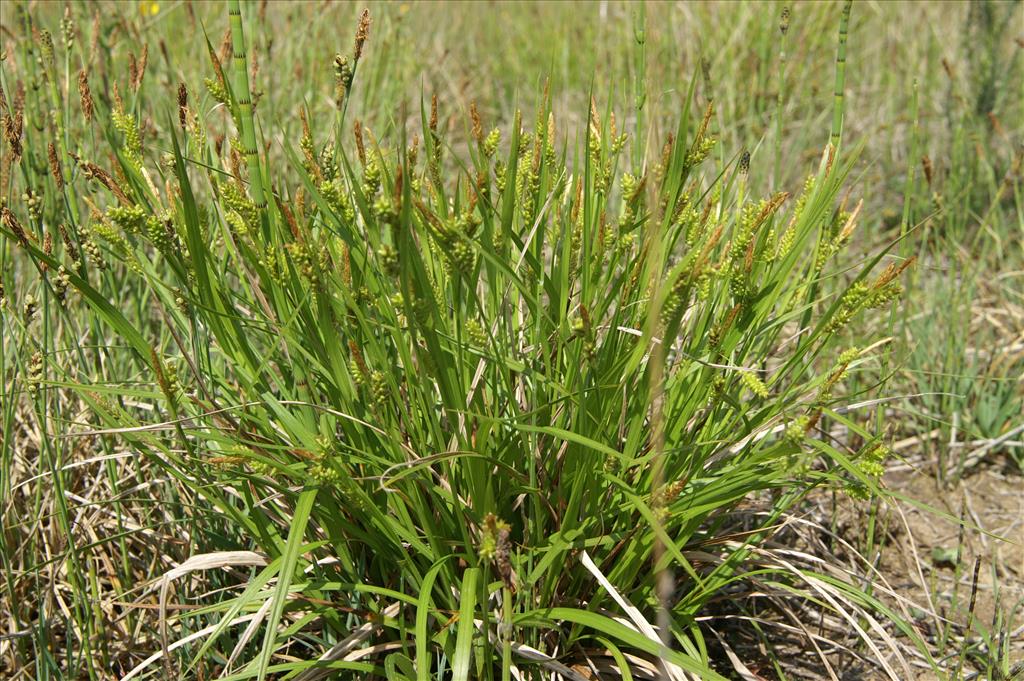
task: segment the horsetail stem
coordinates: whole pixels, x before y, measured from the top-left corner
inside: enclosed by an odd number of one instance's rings
[[[790,22],[791,11],[788,5],[782,8],[779,26],[779,58],[778,83],[776,97],[776,128],[774,152],[773,181],[778,182],[780,177],[781,165],[783,118],[783,95],[785,83],[785,74],[787,58],[786,43]]]
[[[843,7],[839,27],[839,32],[835,71],[834,106],[830,142],[833,148],[838,148],[841,140],[844,112],[844,97],[846,66],[846,50],[849,19],[853,0],[846,0]]]
[[[229,0],[229,17],[231,28],[233,62],[235,74],[235,95],[238,104],[242,141],[249,171],[249,184],[252,198],[258,209],[262,210],[267,206],[253,120],[252,103],[249,84],[246,52],[239,0]]]

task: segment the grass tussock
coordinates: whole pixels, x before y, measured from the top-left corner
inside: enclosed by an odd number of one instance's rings
[[[840,491],[875,511],[893,440],[905,427],[887,420],[895,362],[924,322],[900,296],[922,287],[913,237],[925,227],[924,243],[955,238],[913,218],[981,191],[939,183],[930,158],[922,166],[931,198],[910,165],[903,216],[882,241],[865,235],[870,210],[852,189],[863,149],[844,142],[851,5],[845,2],[832,29],[831,108],[813,159],[792,157],[777,139],[772,163],[736,144],[708,71],[678,86],[671,124],[648,113],[644,16],[634,16],[630,108],[596,86],[578,113],[562,117],[554,87],[537,88],[532,110],[490,115],[474,101],[460,110],[435,96],[403,101],[393,119],[356,117],[380,82],[374,14],[358,14],[351,46],[329,59],[329,108],[301,103],[295,125],[279,112],[251,43],[260,8],[232,1],[206,25],[204,85],[169,78],[144,43],[116,73],[97,25],[84,46],[69,9],[56,41],[21,4],[16,16],[25,32],[1,70],[4,152],[0,254],[17,278],[3,277],[4,452],[4,618],[13,634],[0,640],[0,658],[16,672],[87,677],[380,678],[631,678],[715,679],[754,674],[733,648],[765,646],[767,625],[807,645],[835,677],[833,639],[890,679],[909,679],[912,665],[961,670],[911,624],[916,616],[866,556],[799,512],[816,489]],[[997,375],[1004,397],[977,396],[971,422],[991,451],[1011,441],[1017,385]],[[1021,192],[1010,179],[989,200],[988,217]],[[763,111],[781,136],[784,97],[781,88]],[[999,95],[983,84],[975,104],[990,111]],[[986,355],[995,373],[1020,357]],[[972,225],[957,234],[983,243],[985,231]],[[7,507],[43,512],[8,522]],[[757,662],[782,673],[773,652]],[[924,386],[925,399],[949,399]]]

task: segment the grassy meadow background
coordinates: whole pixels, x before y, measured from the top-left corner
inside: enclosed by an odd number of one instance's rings
[[[0,674],[7,678],[333,678],[1019,679],[1024,659],[1024,9],[1021,2],[426,3],[244,2],[235,16],[226,2],[16,2],[2,4],[0,223]]]

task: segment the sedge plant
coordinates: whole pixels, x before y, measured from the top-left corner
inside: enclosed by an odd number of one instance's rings
[[[87,405],[94,429],[65,436],[112,439],[186,489],[209,523],[189,526],[194,549],[244,552],[252,571],[198,608],[161,613],[162,641],[126,675],[217,672],[230,679],[375,674],[395,678],[510,678],[514,668],[534,678],[587,660],[605,669],[653,666],[672,678],[725,678],[699,618],[741,585],[794,580],[764,555],[779,518],[818,484],[838,484],[859,497],[875,492],[887,449],[874,432],[853,448],[832,439],[827,423],[845,421],[834,400],[839,384],[865,352],[843,344],[866,310],[893,303],[909,260],[874,271],[883,252],[851,265],[841,256],[855,239],[859,211],[840,196],[857,151],[839,153],[841,98],[830,141],[801,187],[748,196],[749,153],[711,168],[713,107],[696,108],[693,84],[680,96],[678,124],[652,155],[638,150],[611,111],[592,104],[578,130],[558,126],[546,90],[532,115],[487,127],[474,106],[459,140],[448,131],[438,99],[421,102],[419,122],[379,136],[351,116],[349,95],[371,26],[363,13],[352,52],[335,58],[338,113],[328,126],[305,126],[300,140],[277,139],[254,103],[242,6],[230,2],[230,37],[220,54],[210,45],[212,72],[205,96],[182,85],[174,112],[163,112],[161,149],[142,145],[138,75],[108,102],[89,102],[90,115],[105,121],[108,161],[85,159],[57,143],[54,170],[25,200],[4,206],[0,230],[45,304],[22,300],[21,320],[88,318],[91,334],[117,339],[105,352],[140,381],[128,397],[60,366],[26,353],[21,382],[43,412],[54,387],[74,391]],[[852,585],[828,582],[867,611],[884,606]],[[220,141],[207,127],[213,110],[227,117],[230,138]],[[65,134],[59,117],[30,134]],[[70,102],[25,101],[20,106],[70,109]],[[91,622],[85,575],[77,606]],[[744,504],[764,503],[765,512],[745,517]],[[126,286],[139,293],[134,305],[120,297]],[[36,153],[15,161],[27,174]]]

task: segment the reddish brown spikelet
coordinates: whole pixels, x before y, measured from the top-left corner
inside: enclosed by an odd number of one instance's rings
[[[128,60],[129,87],[134,90],[138,75],[138,64],[135,55],[129,52]]]
[[[17,112],[23,111],[24,107],[25,93],[24,81],[18,80],[16,86],[13,98],[11,105],[13,110]]]
[[[57,185],[57,189],[63,189],[64,183],[64,179],[58,154],[55,146],[51,141],[48,145],[48,160],[51,173]]]
[[[220,85],[226,87],[226,82],[221,62],[217,55],[212,48],[212,46],[208,46],[208,52],[212,67],[213,66],[216,77]]]
[[[358,156],[362,165],[366,166],[366,158],[365,145],[362,125],[360,120],[356,119],[353,125],[353,132],[357,148]]]
[[[150,356],[152,367],[156,375],[157,382],[161,389],[166,394],[170,394],[171,390],[171,386],[164,371],[162,363],[155,349],[151,349]]]
[[[896,279],[909,267],[916,261],[916,256],[913,256],[898,265],[892,263],[878,276],[873,284],[872,288],[879,288],[887,285]]]
[[[220,62],[224,63],[229,63],[233,55],[232,38],[230,28],[227,28],[222,36],[222,40],[219,49]]]
[[[229,151],[229,163],[231,173],[239,184],[240,186],[242,183],[241,167],[243,162],[242,155],[234,146],[230,146]]]
[[[350,288],[352,283],[351,269],[351,265],[349,257],[349,249],[347,243],[342,243],[341,262],[342,270],[341,272],[342,280],[346,287],[346,288]]]
[[[43,244],[43,251],[46,256],[51,256],[53,249],[53,242],[51,233],[47,232],[44,237]],[[40,271],[45,274],[49,270],[49,265],[44,261],[40,263]]]
[[[15,236],[24,247],[28,246],[30,242],[36,241],[35,237],[25,232],[25,231],[15,215],[8,207],[4,206],[0,208],[0,220]]]
[[[419,138],[417,134],[414,134],[410,147],[408,155],[408,164],[410,168],[414,168],[417,162],[419,147]]]
[[[470,113],[472,124],[472,138],[479,144],[483,142],[483,133],[481,120],[475,100],[470,106]]]
[[[136,72],[131,82],[132,89],[137,92],[141,86],[144,77],[148,59],[148,44],[145,44],[137,64]]]
[[[22,152],[21,138],[23,123],[23,116],[21,110],[16,110],[13,116],[9,115],[3,118],[3,130],[4,136],[11,149],[11,154],[12,162],[16,162],[21,158]]]
[[[693,271],[693,277],[698,276],[702,271],[712,251],[718,243],[724,232],[724,224],[719,224],[718,226],[702,249],[694,266]]]
[[[582,207],[582,197],[583,187],[582,178],[577,178],[575,197],[571,214],[571,221],[574,226],[578,219],[580,211]]]
[[[77,261],[79,258],[77,249],[67,230],[65,223],[60,223],[58,226],[67,255],[73,261]]]
[[[289,208],[286,203],[278,199],[277,204],[289,226],[293,238],[297,241],[302,241],[302,236],[297,222],[292,212]]]
[[[931,186],[932,182],[933,174],[933,166],[932,162],[928,156],[924,155],[921,160],[922,166],[925,176],[928,185]]]
[[[941,63],[949,79],[952,80],[956,77],[952,66],[950,62],[946,58],[942,58]]]
[[[371,20],[368,8],[364,9],[360,16],[355,37],[354,48],[354,62],[360,59],[364,45],[368,37]]]
[[[717,345],[732,326],[742,307],[742,303],[738,303],[732,307],[726,317],[717,328],[713,331],[714,341],[714,345]]]
[[[92,163],[76,157],[77,164],[87,179],[94,179],[102,184],[115,195],[122,205],[131,205],[134,203],[125,193],[113,176],[102,168]]]
[[[185,83],[181,82],[178,87],[177,96],[178,104],[179,122],[182,130],[185,130],[187,125],[188,99],[188,92]]]
[[[78,75],[78,87],[82,111],[86,121],[90,123],[93,117],[94,104],[86,72],[83,68]]]
[[[351,339],[348,343],[352,358],[361,372],[364,376],[368,375],[368,369],[360,349],[356,343]]]
[[[819,421],[822,414],[821,409],[815,409],[812,413],[805,429],[805,434],[813,430],[817,425]]]
[[[436,93],[432,95],[431,104],[431,113],[428,126],[430,131],[436,135],[438,123],[438,102]]]
[[[669,137],[665,140],[665,144],[662,148],[662,168],[669,168],[669,159],[672,155],[672,148],[676,141],[676,136],[670,132]]]
[[[699,140],[703,139],[707,132],[713,113],[713,102],[709,102],[697,134],[695,140],[699,141]]]

